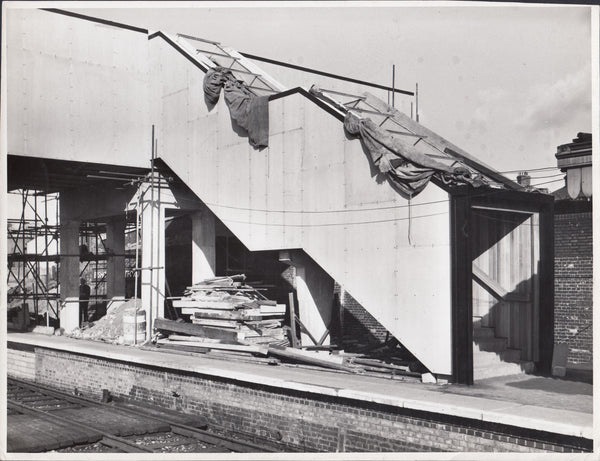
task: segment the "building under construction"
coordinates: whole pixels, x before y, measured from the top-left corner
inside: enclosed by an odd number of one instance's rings
[[[195,324],[209,332],[233,320],[233,314],[216,314],[194,323],[193,293],[216,281],[230,280],[239,292],[258,293],[254,306],[281,306],[283,341],[273,346],[273,356],[296,359],[303,353],[310,366],[329,361],[340,374],[346,365],[330,358],[354,347],[366,366],[378,367],[368,351],[394,350],[411,364],[405,379],[417,376],[434,383],[469,384],[524,372],[549,373],[553,360],[553,197],[515,183],[388,103],[388,94],[411,98],[412,93],[394,88],[352,94],[319,86],[287,88],[260,68],[260,57],[252,59],[222,44],[202,38],[140,28],[58,10],[12,10],[9,18],[7,66],[8,114],[7,163],[8,190],[22,202],[21,218],[9,222],[9,322],[23,328],[27,322],[56,328],[67,336],[128,300],[139,297],[135,342],[148,346],[160,330],[186,334]],[[135,346],[96,346],[80,339],[14,334],[9,336],[9,375],[64,389],[142,399],[150,395],[158,406],[193,413],[195,407],[227,422],[228,428],[260,432],[249,420],[264,415],[265,437],[283,446],[322,451],[485,450],[513,451],[589,450],[591,423],[573,410],[573,421],[564,422],[564,413],[536,412],[522,402],[507,412],[491,404],[484,409],[449,400],[447,394],[417,396],[389,386],[402,386],[400,359],[378,365],[399,373],[368,392],[368,376],[333,374],[337,384],[327,384],[327,376],[306,381],[266,366],[262,375],[240,365],[240,376],[226,364],[209,366],[164,357]],[[349,303],[359,307],[369,326],[360,331],[349,327]],[[90,288],[88,316],[82,319],[81,278]],[[275,409],[272,404],[287,398],[299,414]],[[534,413],[529,420],[519,420],[523,408]],[[144,373],[160,375],[166,369],[162,384]],[[58,379],[50,369],[66,370]],[[368,421],[363,431],[352,426]]]

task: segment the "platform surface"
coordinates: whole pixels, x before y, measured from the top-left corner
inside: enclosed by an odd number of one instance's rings
[[[130,346],[122,346],[105,343],[29,333],[9,333],[6,337],[7,341],[139,364],[189,372],[280,388],[360,400],[405,408],[492,422],[576,437],[593,438],[593,410],[592,387],[590,383],[571,381],[535,376],[517,376],[489,379],[470,386],[425,384],[320,370],[239,362],[234,368],[226,359],[220,359],[143,350]]]

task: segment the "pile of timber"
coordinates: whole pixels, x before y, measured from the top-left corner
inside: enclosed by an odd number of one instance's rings
[[[378,351],[380,357],[376,358],[360,353],[348,353],[330,346],[289,347],[288,334],[292,333],[289,327],[283,325],[287,305],[267,299],[260,290],[244,283],[246,277],[242,274],[233,276],[208,279],[187,288],[182,298],[173,301],[173,307],[179,310],[181,317],[176,321],[158,318],[154,322],[154,328],[160,333],[154,342],[154,347],[174,353],[201,354],[236,360],[243,360],[270,364],[288,363],[296,366],[327,369],[339,372],[363,374],[390,378],[421,377],[420,373],[412,370],[408,363],[393,360],[390,352],[383,346],[384,352]]]
[[[232,276],[208,279],[188,287],[182,298],[173,302],[173,307],[180,310],[182,316],[190,319],[191,323],[199,326],[209,339],[222,339],[229,342],[235,342],[245,344],[260,344],[287,345],[288,341],[283,322],[287,306],[268,299],[257,289],[244,283],[245,275],[241,274]]]
[[[251,357],[253,362],[263,362],[271,365],[285,362],[295,366],[316,367],[342,372],[400,379],[407,377],[421,377],[420,373],[413,372],[407,363],[393,363],[379,359],[373,359],[360,354],[353,354],[324,347],[318,350],[310,350],[306,348],[295,348],[274,344],[251,344],[247,342],[238,341],[235,331],[229,331],[227,335],[213,327],[209,327],[182,321],[175,321],[158,318],[154,323],[155,329],[162,333],[163,337],[156,340],[154,347],[164,350],[195,354],[215,355],[219,358],[226,357],[233,360],[243,360]]]

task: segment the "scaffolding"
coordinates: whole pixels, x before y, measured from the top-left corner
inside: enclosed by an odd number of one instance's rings
[[[80,263],[79,278],[86,280],[90,287],[90,295],[89,299],[90,311],[96,313],[97,310],[102,309],[106,306],[107,298],[107,260],[109,252],[105,244],[106,234],[106,224],[98,221],[85,221],[80,224],[79,233],[79,249]]]
[[[115,255],[105,244],[107,223],[99,221],[84,221],[80,224],[78,241],[80,252],[76,255],[60,255],[60,226],[59,193],[47,193],[40,191],[23,189],[10,192],[12,197],[19,197],[21,208],[19,218],[7,218],[8,232],[7,263],[8,267],[7,286],[7,302],[9,319],[20,310],[25,310],[29,322],[48,325],[52,322],[58,321],[60,306],[60,256],[77,256],[80,262],[79,277],[84,278],[90,287],[90,312],[95,313],[102,310],[107,304],[107,264],[108,258]],[[125,251],[126,270],[135,267],[135,247]],[[128,219],[126,234],[135,230],[135,223]]]
[[[19,219],[8,218],[8,247],[7,262],[8,266],[7,287],[7,307],[10,315],[12,310],[23,309],[33,315],[36,323],[41,323],[44,316],[47,326],[51,317],[57,320],[60,300],[59,293],[59,255],[59,206],[58,193],[48,194],[40,191],[24,189],[11,192],[11,196],[20,196],[21,212]]]

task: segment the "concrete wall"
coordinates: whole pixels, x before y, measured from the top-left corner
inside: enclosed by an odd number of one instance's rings
[[[372,176],[368,160],[358,140],[348,140],[341,122],[301,95],[296,94],[270,102],[270,128],[269,147],[261,151],[253,150],[246,138],[233,131],[228,109],[222,99],[210,112],[204,100],[202,86],[204,74],[160,39],[153,39],[150,46],[152,85],[152,94],[159,95],[158,123],[159,154],[232,232],[251,250],[269,250],[300,247],[310,256],[435,373],[451,374],[449,206],[447,194],[432,184],[409,205],[385,181],[380,182]]]
[[[148,167],[151,154],[151,123],[149,113],[147,35],[35,9],[6,9],[7,54],[8,154],[46,158]]]
[[[147,40],[147,35],[37,10],[9,11],[8,24],[9,154],[147,167],[150,154],[151,123],[157,124],[158,153],[242,242],[251,250],[301,248],[407,347],[434,373],[451,374],[449,206],[446,193],[431,185],[410,204],[387,185],[371,175],[370,165],[359,141],[347,139],[339,121],[302,96],[297,94],[270,102],[270,148],[257,152],[232,129],[229,113],[222,100],[210,113],[205,105],[202,88],[203,74],[161,39]]]

